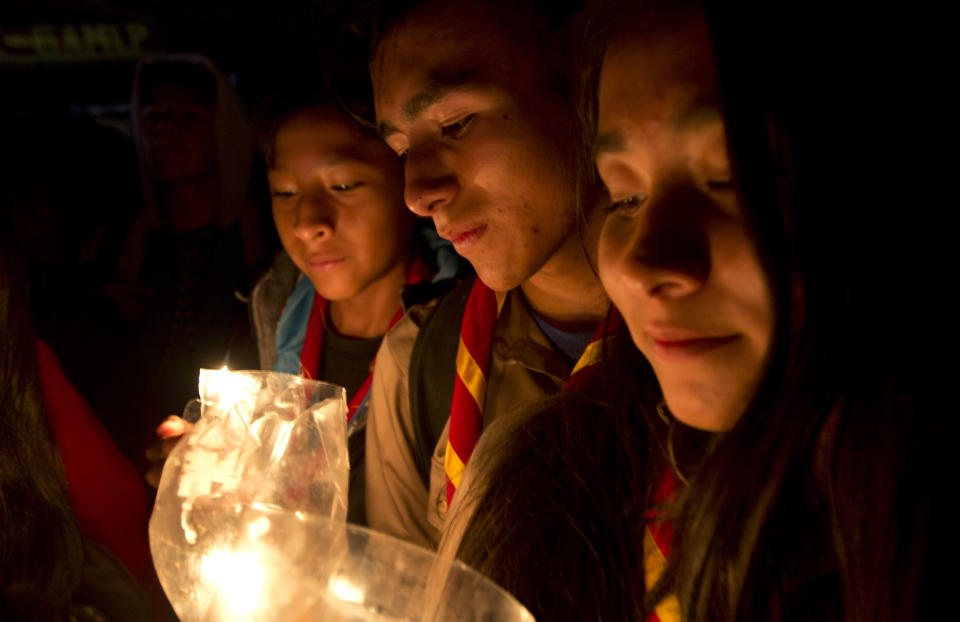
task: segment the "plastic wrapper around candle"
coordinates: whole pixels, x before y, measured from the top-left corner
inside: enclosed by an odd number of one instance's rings
[[[216,578],[229,569],[241,583],[257,582],[255,566],[234,550],[248,526],[250,512],[271,512],[278,515],[311,515],[339,522],[345,521],[349,467],[345,430],[347,406],[343,387],[274,372],[241,372],[200,370],[201,417],[192,430],[178,444],[166,461],[149,527],[151,551],[160,581],[178,616],[185,622],[206,619],[215,595],[221,588]]]
[[[365,528],[317,516],[252,507],[245,511],[235,538],[228,548],[211,551],[203,563],[209,581],[219,586],[204,620],[211,622],[238,621],[292,621],[358,622],[362,621],[457,622],[533,622],[533,617],[508,593],[459,562],[441,562],[434,553]]]

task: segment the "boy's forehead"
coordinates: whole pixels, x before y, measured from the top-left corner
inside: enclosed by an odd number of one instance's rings
[[[356,153],[369,142],[379,145],[379,142],[362,134],[356,124],[332,108],[309,108],[294,112],[286,117],[277,127],[274,139],[274,147],[278,154],[284,151],[284,147],[308,147],[313,151],[337,154],[349,152]]]
[[[271,145],[271,156],[268,165],[273,170],[292,170],[304,165],[328,167],[351,164],[371,165],[385,170],[396,160],[396,156],[377,138],[361,131],[357,124],[332,107],[314,107],[297,111],[287,116],[278,126]]]
[[[474,64],[485,60],[483,40],[497,37],[489,26],[479,22],[473,29],[457,18],[446,20],[430,16],[413,15],[390,30],[377,49],[377,62],[381,64],[381,70],[387,73],[420,68],[445,66],[452,71],[456,69],[450,65]],[[487,56],[492,51],[487,48]],[[503,47],[495,44],[497,49]]]
[[[385,106],[410,110],[415,107],[410,98],[428,97],[440,90],[484,84],[511,82],[522,71],[521,66],[529,63],[530,53],[521,54],[520,50],[529,46],[503,25],[480,3],[455,3],[454,6],[431,3],[419,8],[392,26],[377,47],[371,69],[378,113]]]

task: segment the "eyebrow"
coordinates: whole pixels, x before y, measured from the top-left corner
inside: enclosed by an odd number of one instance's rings
[[[405,119],[413,120],[425,110],[445,97],[452,91],[458,90],[468,86],[475,86],[484,83],[478,71],[471,69],[453,73],[447,72],[437,72],[432,75],[423,89],[408,99],[402,106],[402,112]],[[399,133],[399,129],[388,122],[381,121],[378,125],[378,133],[382,139],[394,133]]]
[[[621,133],[615,131],[602,133],[598,135],[594,143],[593,152],[594,158],[602,154],[622,152],[625,148],[625,140]]]
[[[381,139],[385,139],[389,136],[393,134],[399,133],[399,129],[389,123],[381,121],[377,127],[377,133]]]
[[[679,130],[684,132],[695,131],[710,124],[723,121],[722,115],[716,106],[709,104],[696,104],[684,110],[674,118],[674,126]],[[594,158],[600,155],[622,152],[626,147],[626,142],[622,134],[617,131],[600,133],[594,141],[593,154]]]
[[[695,103],[681,112],[675,119],[674,123],[677,128],[682,131],[688,131],[700,129],[704,126],[719,122],[723,122],[723,118],[719,109],[714,104]]]
[[[326,157],[319,158],[315,164],[314,169],[322,168],[327,169],[348,165],[360,165],[375,169],[378,168],[375,164],[371,163],[369,158],[365,157],[360,153],[355,151],[348,150],[337,154]],[[268,171],[285,172],[292,172],[288,168],[276,166],[276,160],[272,165],[268,166]]]

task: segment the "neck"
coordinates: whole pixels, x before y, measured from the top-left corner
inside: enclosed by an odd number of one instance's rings
[[[216,173],[204,176],[176,181],[167,184],[161,195],[160,211],[168,215],[171,226],[175,231],[184,232],[199,229],[215,221],[219,210],[219,179]]]
[[[602,320],[609,308],[609,300],[591,264],[596,265],[597,244],[604,214],[598,204],[590,209],[582,230],[583,241],[579,235],[571,235],[538,272],[520,286],[532,311],[549,324],[560,329],[573,332],[586,332]]]
[[[330,320],[338,334],[348,337],[361,338],[370,338],[382,336],[386,333],[397,310],[401,305],[401,292],[406,279],[407,262],[400,261],[389,272],[354,296],[343,300],[330,301],[328,309]]]

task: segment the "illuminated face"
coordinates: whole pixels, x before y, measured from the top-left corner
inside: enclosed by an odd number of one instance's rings
[[[512,290],[538,272],[575,233],[574,143],[571,116],[560,96],[550,91],[536,48],[511,36],[482,3],[432,2],[419,7],[389,31],[377,48],[372,68],[376,112],[382,135],[396,153],[405,157],[405,201],[417,215],[432,217],[440,235],[452,241],[457,251],[472,263],[482,281],[495,290]]]
[[[381,141],[361,133],[355,123],[331,108],[313,108],[298,112],[286,119],[278,129],[274,142],[274,160],[268,173],[274,219],[282,245],[299,269],[310,278],[318,294],[331,301],[349,300],[404,270],[410,243],[412,217],[402,203],[402,173],[398,159]]]
[[[612,300],[622,312],[634,342],[652,364],[670,411],[682,422],[708,431],[731,428],[751,401],[763,374],[773,334],[773,306],[770,287],[759,260],[738,198],[725,143],[724,124],[719,112],[716,71],[705,21],[698,12],[660,18],[641,32],[616,38],[604,57],[599,88],[597,166],[613,202],[601,234],[599,257],[600,276]]]
[[[174,85],[158,85],[152,92],[149,100],[140,112],[143,137],[147,148],[147,157],[156,178],[162,181],[174,181],[197,178],[216,172],[217,161],[216,142],[212,111],[201,99],[199,95],[189,89]]]

